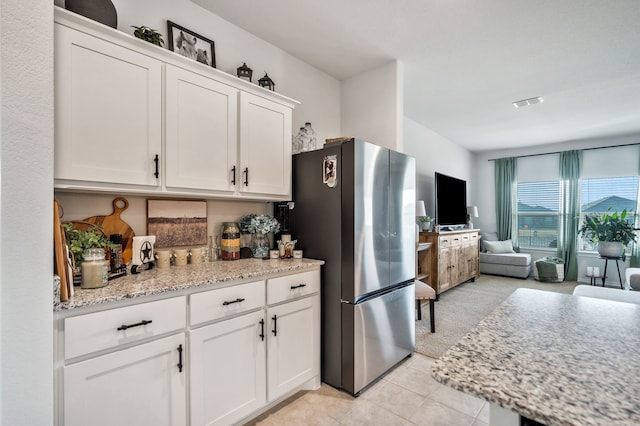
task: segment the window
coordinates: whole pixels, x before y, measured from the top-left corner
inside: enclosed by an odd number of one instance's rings
[[[518,238],[520,247],[545,248],[553,248],[557,247],[560,201],[560,180],[552,181],[528,182],[518,182],[517,193]]]
[[[639,180],[639,176],[624,176],[626,177],[590,178],[582,179],[581,204],[581,224],[586,214],[602,214],[608,211],[621,213],[623,210],[627,210],[627,221],[633,225],[635,218],[638,193]],[[580,236],[579,247],[582,250],[595,250],[594,245]]]

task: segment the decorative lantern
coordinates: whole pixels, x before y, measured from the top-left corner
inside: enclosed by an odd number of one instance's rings
[[[237,77],[247,79],[251,82],[252,80],[252,69],[250,69],[243,61],[243,65],[237,68]]]
[[[275,84],[271,78],[269,77],[267,73],[265,73],[265,76],[259,79],[258,82],[261,87],[268,88],[269,90],[274,91],[275,85]]]

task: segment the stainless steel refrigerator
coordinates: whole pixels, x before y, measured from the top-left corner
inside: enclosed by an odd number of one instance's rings
[[[415,345],[415,291],[413,282],[415,274],[415,197],[416,179],[414,158],[358,139],[352,139],[341,143],[333,143],[320,150],[296,154],[293,158],[293,195],[294,207],[290,214],[291,231],[306,257],[326,260],[322,272],[321,303],[321,381],[355,395],[412,352]]]

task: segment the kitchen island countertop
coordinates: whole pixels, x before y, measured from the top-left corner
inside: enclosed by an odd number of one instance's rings
[[[640,333],[640,305],[520,288],[432,365],[432,375],[437,381],[547,425],[623,425],[640,424]]]
[[[155,268],[109,281],[107,286],[96,289],[82,289],[76,286],[74,296],[62,303],[54,303],[54,311],[61,311],[104,304],[129,299],[218,284],[222,286],[231,282],[249,279],[263,279],[283,273],[300,272],[317,268],[324,264],[323,260],[305,259],[271,259],[267,260],[257,259],[242,259],[231,261],[217,261],[191,265],[177,266],[161,269]]]

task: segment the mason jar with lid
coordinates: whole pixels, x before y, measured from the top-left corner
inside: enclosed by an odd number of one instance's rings
[[[81,289],[91,289],[103,287],[108,284],[109,263],[105,258],[105,250],[101,248],[90,248],[83,251],[83,260],[81,264]]]
[[[238,223],[234,222],[224,222],[222,225],[221,252],[221,256],[222,260],[235,260],[240,259],[240,232]]]

